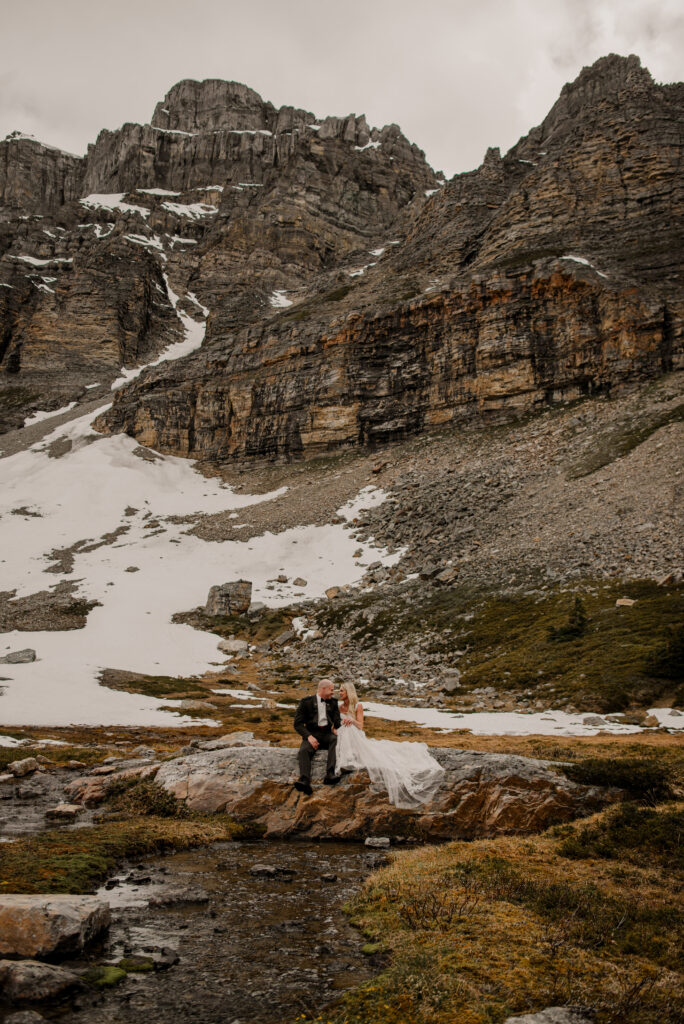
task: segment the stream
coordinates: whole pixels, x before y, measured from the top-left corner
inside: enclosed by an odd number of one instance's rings
[[[36,1007],[48,1020],[66,1024],[170,1024],[180,1021],[207,1024],[283,1024],[303,1013],[318,1013],[346,990],[377,974],[380,964],[360,952],[364,939],[349,923],[341,908],[383,857],[357,844],[247,841],[221,843],[132,865],[108,881],[99,892],[112,906],[113,923],[101,947],[62,965],[82,972],[87,965],[115,965],[124,957],[157,960],[158,970],[128,974],[116,987],[84,991],[55,1007]]]

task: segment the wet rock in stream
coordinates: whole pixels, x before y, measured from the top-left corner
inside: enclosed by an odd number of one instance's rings
[[[114,988],[81,992],[76,1000],[40,1011],[61,1024],[164,1024],[177,1020],[207,1024],[226,1024],[233,1021],[276,1024],[305,1012],[317,1012],[337,998],[342,991],[373,976],[373,962],[361,953],[363,941],[341,910],[369,872],[368,853],[361,845],[333,843],[246,842],[217,844],[206,849],[175,854],[145,866],[145,875],[122,870],[114,887],[103,886],[99,894],[112,904],[112,924],[104,946],[85,957],[63,965],[79,974],[96,965],[124,966],[147,961],[151,969],[131,971]],[[176,902],[176,896],[203,892],[208,902]],[[266,865],[274,871],[252,874]]]

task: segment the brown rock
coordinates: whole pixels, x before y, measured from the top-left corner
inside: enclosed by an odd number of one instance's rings
[[[111,774],[99,775],[94,774],[76,779],[65,787],[65,792],[73,802],[77,802],[86,807],[96,806],[103,800],[110,785],[117,780],[127,778],[138,777],[142,779],[153,778],[158,769],[158,765],[152,764],[131,767]]]
[[[109,905],[97,897],[64,895],[26,895],[0,894],[0,955],[38,958],[78,951],[82,949],[108,926],[110,921]]]
[[[46,817],[56,820],[69,822],[74,820],[84,810],[83,806],[77,804],[61,803],[46,812]]]
[[[16,777],[23,777],[40,770],[40,764],[35,757],[29,757],[9,763],[7,767],[9,772]]]

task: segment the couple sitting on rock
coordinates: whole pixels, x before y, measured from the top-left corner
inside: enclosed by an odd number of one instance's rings
[[[386,790],[390,802],[398,807],[412,809],[433,800],[441,783],[445,771],[430,754],[425,743],[370,739],[364,732],[364,710],[352,683],[341,684],[338,702],[334,695],[334,683],[328,679],[320,679],[316,694],[301,699],[295,715],[294,728],[302,738],[298,759],[300,777],[294,784],[296,789],[308,795],[312,794],[311,777],[312,761],[319,749],[327,751],[327,763],[324,784],[333,786],[340,782],[342,775],[360,770],[367,771],[374,788]]]

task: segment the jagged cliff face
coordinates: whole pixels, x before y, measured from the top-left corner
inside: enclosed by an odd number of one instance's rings
[[[271,313],[281,291],[308,293],[335,275],[349,254],[376,246],[389,230],[401,235],[407,209],[439,184],[423,155],[393,126],[370,130],[364,117],[316,119],[313,114],[288,107],[277,109],[241,84],[211,81],[179,83],[158,106],[150,125],[127,124],[115,132],[103,131],[85,158],[72,157],[15,134],[0,145],[0,427],[18,426],[32,409],[57,407],[83,396],[92,382],[112,379],[120,368],[148,362],[182,335],[173,303],[196,319],[210,309],[212,336],[241,328]]]
[[[504,157],[490,149],[480,169],[443,184],[395,126],[371,130],[363,117],[316,119],[306,111],[274,107],[245,86],[223,82],[181,82],[157,106],[151,124],[102,133],[73,177],[85,194],[122,193],[123,204],[143,212],[66,202],[52,208],[54,189],[43,200],[60,221],[59,253],[73,253],[73,270],[58,275],[55,297],[3,275],[8,265],[23,278],[18,249],[40,241],[40,255],[56,252],[42,222],[1,225],[0,277],[19,293],[1,297],[13,311],[0,359],[6,378],[37,369],[47,350],[39,345],[46,323],[68,326],[89,288],[92,325],[101,302],[105,315],[88,358],[141,361],[176,328],[162,272],[193,316],[202,303],[210,310],[204,347],[185,359],[153,368],[115,396],[113,407],[97,422],[100,430],[128,432],[152,447],[217,463],[237,458],[302,456],[344,445],[386,441],[432,425],[484,415],[501,417],[676,368],[682,361],[683,86],[657,86],[635,58],[609,57],[586,69],[563,92],[545,120]],[[97,290],[112,270],[112,259],[120,266],[116,301]],[[52,301],[60,311],[51,318],[42,307]],[[125,303],[129,328],[119,321]],[[89,345],[76,343],[82,360]]]

